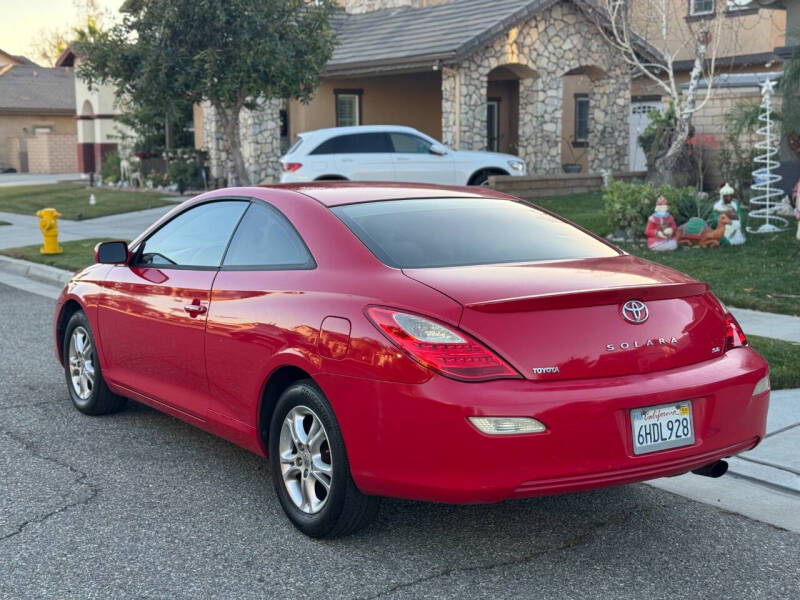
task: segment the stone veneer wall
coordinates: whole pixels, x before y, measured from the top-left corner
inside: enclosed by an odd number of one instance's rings
[[[269,183],[278,181],[280,173],[278,159],[280,155],[280,132],[279,113],[281,101],[277,99],[260,100],[258,108],[253,110],[243,109],[240,115],[240,131],[243,158],[252,184]],[[224,134],[215,110],[209,102],[204,102],[202,106],[203,120],[203,139],[208,147],[210,179],[225,179],[227,171],[226,163],[227,151]]]
[[[536,73],[519,80],[519,155],[527,161],[529,173],[561,173],[561,139],[563,75],[577,69],[587,69],[593,80],[593,89],[590,95],[591,118],[588,151],[589,172],[597,173],[604,169],[617,170],[628,167],[630,96],[630,75],[623,60],[606,46],[592,22],[572,4],[561,2],[526,22],[497,37],[493,42],[453,68],[443,68],[442,87],[442,127],[444,144],[456,145],[457,107],[456,91],[460,84],[460,139],[458,145],[461,149],[481,150],[486,148],[486,100],[488,75],[494,68],[505,65],[522,65]]]

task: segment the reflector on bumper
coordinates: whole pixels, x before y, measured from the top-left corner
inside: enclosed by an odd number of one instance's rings
[[[479,430],[484,433],[492,435],[506,435],[540,433],[546,431],[545,425],[536,419],[524,417],[469,417],[470,422]]]
[[[752,395],[754,397],[763,393],[771,389],[769,373],[765,377],[758,381],[754,388]]]

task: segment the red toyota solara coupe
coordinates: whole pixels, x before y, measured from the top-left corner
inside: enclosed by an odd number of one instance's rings
[[[127,397],[164,411],[269,458],[274,486],[283,509],[299,530],[316,537],[341,535],[359,528],[375,513],[379,495],[455,503],[489,502],[621,484],[693,471],[716,477],[726,469],[723,458],[754,447],[764,436],[770,388],[767,362],[749,347],[735,319],[703,284],[670,269],[630,255],[557,216],[518,199],[483,188],[449,188],[408,185],[327,183],[227,189],[204,194],[176,207],[130,244],[106,241],[95,249],[97,263],[76,274],[61,294],[55,314],[56,347],[75,408],[94,416],[120,410]]]

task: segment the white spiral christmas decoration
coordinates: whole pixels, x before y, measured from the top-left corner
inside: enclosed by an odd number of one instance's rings
[[[774,184],[782,180],[781,176],[772,171],[781,165],[774,156],[779,152],[776,145],[771,99],[775,85],[775,81],[768,79],[763,83],[761,91],[762,95],[761,110],[758,120],[764,123],[756,132],[765,138],[755,144],[755,149],[763,151],[753,160],[762,166],[752,172],[755,183],[751,186],[752,194],[750,204],[756,208],[749,212],[748,224],[752,218],[765,221],[757,227],[747,226],[747,232],[756,234],[772,233],[786,230],[789,225],[788,220],[775,214],[775,209],[779,201],[772,200],[782,196],[784,192]]]

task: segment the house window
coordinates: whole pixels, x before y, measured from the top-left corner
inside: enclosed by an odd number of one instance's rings
[[[337,127],[356,126],[361,124],[361,90],[335,90],[335,123]]]
[[[495,98],[487,100],[487,150],[497,152],[499,143],[499,104],[500,100]]]
[[[714,11],[714,0],[690,0],[690,15],[692,16],[712,14]]]
[[[574,94],[574,100],[575,104],[574,109],[575,118],[574,131],[574,142],[584,144],[588,142],[589,132],[589,99],[588,94]]]

